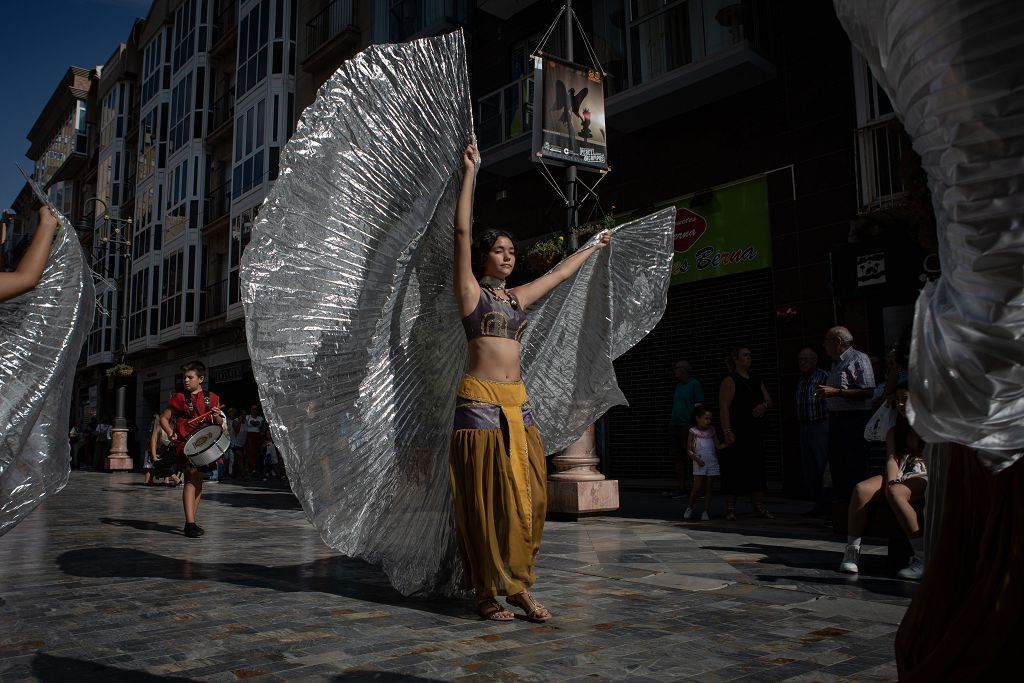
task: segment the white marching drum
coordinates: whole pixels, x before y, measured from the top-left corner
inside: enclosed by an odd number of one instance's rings
[[[193,433],[186,442],[183,449],[183,453],[195,467],[203,467],[213,463],[224,455],[230,448],[230,434],[217,425],[209,425]]]

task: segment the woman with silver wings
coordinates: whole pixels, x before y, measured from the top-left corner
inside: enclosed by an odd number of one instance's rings
[[[52,207],[34,181],[28,182],[44,202],[35,236],[15,273],[0,273],[0,462],[0,536],[10,530],[42,501],[46,495],[58,492],[67,483],[70,467],[69,418],[75,367],[92,319],[94,300],[92,278],[84,252],[70,223]]]
[[[381,565],[393,585],[404,594],[455,594],[463,586],[447,460],[460,378],[466,370],[467,348],[452,287],[455,212],[463,182],[461,155],[473,123],[462,33],[402,43],[374,46],[344,64],[322,88],[281,155],[281,174],[265,201],[243,257],[241,276],[250,354],[265,410],[297,498],[326,543],[344,553]],[[664,310],[670,271],[673,209],[619,227],[611,245],[586,262],[566,283],[532,305],[531,323],[522,336],[522,374],[532,400],[533,416],[550,453],[570,445],[606,409],[625,402],[615,382],[612,361],[652,329]]]
[[[471,143],[463,154],[464,173],[455,216],[454,272],[453,287],[469,349],[469,365],[459,384],[449,462],[459,553],[465,571],[464,586],[475,591],[477,611],[483,618],[496,621],[511,621],[515,616],[498,603],[496,595],[508,595],[508,604],[522,608],[530,621],[545,622],[552,613],[533,598],[527,589],[536,581],[532,566],[540,545],[547,506],[545,453],[521,375],[520,344],[528,325],[525,310],[578,271],[588,257],[607,246],[612,233],[604,232],[599,239],[568,257],[537,280],[507,290],[505,279],[511,275],[516,263],[516,246],[510,233],[498,230],[485,231],[471,243],[472,209],[477,150]]]

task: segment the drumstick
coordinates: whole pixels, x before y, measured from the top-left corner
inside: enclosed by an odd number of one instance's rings
[[[219,412],[221,408],[218,404],[218,406],[213,406],[209,412],[194,417],[186,420],[186,424],[190,426],[197,424],[201,422],[207,418],[213,416],[215,412]]]

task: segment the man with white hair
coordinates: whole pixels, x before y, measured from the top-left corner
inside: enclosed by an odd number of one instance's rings
[[[856,484],[867,477],[867,448],[863,434],[865,426],[871,415],[872,399],[875,381],[870,359],[866,354],[852,348],[853,336],[846,327],[837,326],[828,330],[824,339],[825,351],[833,360],[827,383],[819,385],[817,394],[825,398],[829,415],[829,463],[835,496],[840,500],[847,500]]]

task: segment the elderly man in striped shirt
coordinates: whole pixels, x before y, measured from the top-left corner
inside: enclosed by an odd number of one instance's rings
[[[828,382],[829,374],[818,367],[818,355],[812,348],[802,348],[798,354],[798,364],[801,375],[797,385],[796,399],[802,472],[805,493],[814,503],[814,507],[805,513],[806,516],[821,516],[829,513],[830,501],[823,486],[823,479],[828,460],[828,438],[829,430],[828,415],[825,399],[817,393],[819,386]]]
[[[867,477],[867,449],[863,433],[865,425],[870,417],[875,379],[868,355],[852,348],[853,336],[847,328],[838,325],[827,332],[824,339],[825,350],[833,361],[827,382],[820,385],[817,394],[826,399],[829,416],[829,464],[837,499],[847,500],[851,494],[854,486]]]

